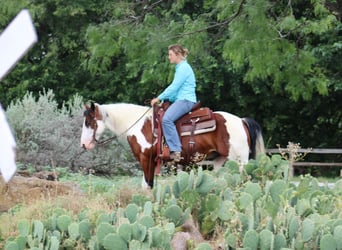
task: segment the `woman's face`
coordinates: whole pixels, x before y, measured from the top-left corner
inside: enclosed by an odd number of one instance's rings
[[[173,50],[169,50],[168,53],[168,57],[171,64],[177,64],[182,60],[181,55],[177,55]]]

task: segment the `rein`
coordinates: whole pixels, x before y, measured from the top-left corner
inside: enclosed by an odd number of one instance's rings
[[[126,133],[135,125],[150,111],[151,107],[145,111],[134,123],[119,135],[115,135],[109,138],[99,142],[95,139],[94,140],[98,146],[102,146],[105,145],[111,141],[120,137]],[[95,130],[94,133],[96,132]]]

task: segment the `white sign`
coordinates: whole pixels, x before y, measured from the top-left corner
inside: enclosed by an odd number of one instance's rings
[[[37,41],[37,35],[28,10],[22,10],[6,28],[0,35],[0,81],[14,66]],[[0,104],[0,171],[4,180],[7,182],[12,178],[16,171],[15,152],[16,143],[9,126],[4,111]]]
[[[37,42],[38,38],[29,13],[28,10],[25,9],[19,12],[19,13],[1,34],[0,37],[0,82],[3,78],[35,43]]]
[[[16,172],[15,155],[15,151],[16,143],[14,139],[9,126],[6,119],[5,114],[0,104],[0,160],[0,169],[5,182],[8,182]]]

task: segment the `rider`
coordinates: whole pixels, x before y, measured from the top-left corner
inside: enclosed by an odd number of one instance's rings
[[[181,161],[181,150],[182,148],[179,136],[175,125],[175,121],[185,114],[189,112],[197,102],[196,91],[196,79],[192,68],[186,59],[189,51],[181,45],[177,44],[168,46],[168,57],[171,64],[176,64],[174,78],[171,84],[159,95],[151,100],[151,106],[160,101],[168,100],[173,103],[166,111],[163,117],[162,126],[167,145],[170,149],[170,158],[176,162]]]

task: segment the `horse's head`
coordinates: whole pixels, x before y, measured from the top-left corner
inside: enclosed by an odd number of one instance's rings
[[[85,148],[85,149],[89,150],[94,148],[96,143],[100,136],[103,132],[105,128],[100,109],[98,104],[91,103],[91,105],[85,105],[84,118],[83,126],[82,128],[81,143],[81,147]]]

